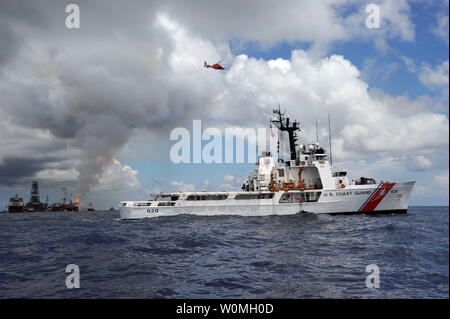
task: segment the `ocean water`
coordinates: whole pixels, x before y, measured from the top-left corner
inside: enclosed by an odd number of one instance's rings
[[[407,215],[383,215],[377,216],[355,215],[338,216],[301,214],[291,216],[245,217],[228,216],[224,217],[179,216],[130,221],[120,221],[118,212],[60,212],[9,214],[0,214],[0,298],[449,298],[449,207],[410,207]],[[80,270],[80,289],[66,288],[67,264],[77,264]],[[366,265],[376,264],[380,271],[380,288],[366,288]]]

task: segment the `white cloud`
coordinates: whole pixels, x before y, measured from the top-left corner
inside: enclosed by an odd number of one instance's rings
[[[186,191],[186,192],[201,191],[197,189],[196,188],[194,184],[187,184],[183,181],[171,181],[170,184],[174,192],[175,191]]]
[[[304,1],[288,0],[281,3],[268,0],[249,0],[244,2],[240,1],[227,1],[227,3],[204,1],[186,1],[162,5],[162,11],[175,20],[188,27],[190,31],[217,42],[233,40],[236,44],[243,43],[252,43],[262,47],[269,47],[277,43],[298,41],[311,43],[310,53],[317,57],[325,54],[332,44],[338,41],[346,41],[354,39],[373,39],[376,46],[380,48],[388,46],[387,42],[397,37],[403,41],[413,41],[415,35],[414,26],[410,18],[410,6],[406,0],[383,0],[376,3],[380,8],[380,16],[381,20],[380,29],[368,29],[365,24],[368,14],[365,10],[370,1],[356,2],[351,0],[347,1]]]
[[[449,61],[447,60],[438,65],[433,68],[428,64],[424,64],[421,69],[419,76],[420,81],[426,86],[431,89],[443,89],[448,88],[449,84]]]
[[[408,72],[415,73],[417,72],[417,68],[414,61],[410,58],[402,55],[401,58],[403,61],[406,67],[406,69]]]
[[[239,1],[227,1],[226,3],[206,1],[197,1],[193,2],[185,1],[163,5],[163,11],[182,24],[188,26],[191,31],[202,36],[219,42],[233,39],[237,41],[254,42],[267,47],[279,42],[306,41],[321,47],[339,39],[345,39],[349,37],[348,31],[342,23],[336,9],[345,5],[346,1],[335,3],[327,1],[301,1],[289,0],[282,3],[266,0],[250,0],[245,2]]]
[[[433,167],[432,162],[429,158],[422,156],[413,156],[408,162],[408,168],[414,171],[429,170]]]
[[[386,0],[377,2],[369,1],[359,2],[359,10],[351,14],[344,19],[343,23],[346,27],[346,31],[350,37],[369,41],[373,41],[375,48],[382,53],[386,53],[389,48],[389,41],[395,38],[403,41],[412,42],[415,38],[415,27],[411,19],[411,15],[409,3],[405,0]],[[379,28],[368,29],[365,24],[367,16],[365,9],[367,5],[373,3],[379,6],[380,24]]]
[[[403,0],[402,1],[394,0],[389,0],[385,1],[382,1],[380,5],[380,14],[382,18],[382,24],[384,19],[389,24],[385,27],[390,29],[388,37],[392,38],[395,37],[399,37],[403,40],[408,41],[413,41],[415,36],[414,25],[410,18],[410,7],[408,2]]]
[[[438,14],[437,17],[437,21],[436,25],[432,28],[432,32],[433,34],[447,43],[448,46],[449,42],[449,23],[448,6],[447,8],[447,12],[446,14],[442,13]],[[447,2],[447,7],[448,5],[448,0]]]
[[[267,120],[266,116],[274,105],[280,102],[283,108],[287,108],[287,113],[301,120],[303,129],[299,139],[305,142],[314,141],[315,119],[324,125],[328,112],[332,112],[334,142],[336,145],[335,156],[342,159],[349,158],[357,159],[371,157],[379,158],[385,152],[393,152],[406,155],[417,150],[433,149],[448,145],[448,118],[444,115],[434,113],[427,99],[422,98],[411,100],[405,97],[394,97],[378,92],[369,93],[367,83],[361,80],[359,70],[342,56],[335,55],[315,62],[303,51],[294,51],[290,60],[285,63],[291,65],[283,73],[278,69],[270,68],[270,61],[258,60],[242,55],[236,57],[230,69],[225,76],[224,93],[213,110],[215,117],[227,121],[248,123],[248,119],[258,119],[263,126]],[[241,105],[247,106],[239,112],[230,112],[231,109],[239,109]],[[427,134],[423,134],[423,130],[427,130]],[[322,141],[326,138],[321,136]]]
[[[138,178],[138,171],[131,168],[130,166],[121,164],[118,160],[112,159],[107,165],[97,184],[93,188],[94,191],[109,191],[113,192],[116,191],[125,192],[139,190],[144,189]]]
[[[438,175],[434,176],[434,181],[439,184],[442,185],[447,186],[448,188],[449,182],[449,173],[448,171]]]
[[[225,175],[224,178],[225,181],[228,182],[232,182],[235,178],[235,176],[229,175]]]

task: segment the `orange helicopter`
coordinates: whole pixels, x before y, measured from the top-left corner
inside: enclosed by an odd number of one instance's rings
[[[204,63],[204,67],[207,68],[212,68],[218,70],[224,70],[225,68],[219,64],[223,61],[219,61],[218,63],[211,65],[209,65],[205,60]]]

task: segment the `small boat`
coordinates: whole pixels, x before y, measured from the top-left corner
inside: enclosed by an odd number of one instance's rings
[[[21,213],[25,211],[25,205],[23,199],[16,194],[15,197],[10,198],[8,205],[8,212],[11,213]]]

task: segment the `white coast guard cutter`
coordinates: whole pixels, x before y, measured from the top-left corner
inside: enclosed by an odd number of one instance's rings
[[[120,205],[120,219],[133,219],[184,214],[201,215],[235,215],[250,216],[287,215],[308,212],[319,214],[378,213],[407,213],[408,201],[415,181],[407,182],[377,182],[372,178],[361,177],[350,182],[345,171],[332,171],[326,151],[317,143],[296,147],[296,133],[299,129],[298,122],[289,123],[289,118],[285,118],[279,109],[273,112],[277,114],[277,118],[271,121],[279,130],[287,132],[289,136],[290,148],[290,161],[279,160],[276,164],[273,157],[269,152],[265,152],[258,157],[256,167],[242,187],[242,191],[230,192],[172,192],[153,194],[151,199],[142,201],[123,201]]]

